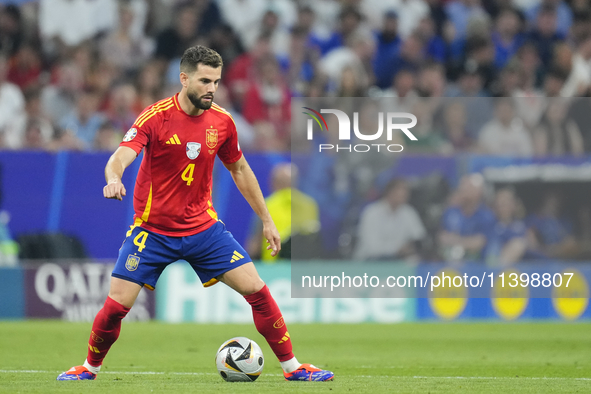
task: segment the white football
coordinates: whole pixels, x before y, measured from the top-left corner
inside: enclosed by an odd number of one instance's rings
[[[246,381],[249,382],[254,381],[261,375],[264,365],[264,357],[261,349],[256,342],[244,337],[235,337],[223,343],[218,350],[215,359],[218,371],[224,380],[230,382]]]

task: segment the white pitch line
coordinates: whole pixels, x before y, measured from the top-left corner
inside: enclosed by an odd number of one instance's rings
[[[424,379],[464,379],[487,380],[515,379],[536,380],[570,380],[591,381],[591,378],[579,378],[557,377],[474,377],[452,376],[399,376],[377,375],[356,375],[353,377],[370,378],[401,378]],[[104,371],[100,374],[114,374],[137,375],[191,375],[195,376],[210,375],[218,375],[215,373],[189,372],[166,372],[144,371],[132,372],[134,371]],[[0,373],[60,373],[63,371],[33,370],[0,370]],[[264,374],[268,376],[283,376],[280,374]]]
[[[219,374],[213,373],[191,372],[166,372],[144,371],[103,371],[99,374],[112,374],[135,375],[192,375],[196,376],[209,375],[213,375],[217,376]],[[0,373],[56,373],[58,374],[64,372],[62,371],[36,370],[0,370]],[[270,376],[284,376],[279,374],[264,374]]]

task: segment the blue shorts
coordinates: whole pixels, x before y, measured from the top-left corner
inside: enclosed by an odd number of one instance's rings
[[[124,241],[119,253],[120,254],[111,276],[139,284],[153,290],[159,277],[164,269],[170,264],[179,260],[185,260],[190,264],[199,277],[205,287],[213,285],[218,281],[216,277],[239,266],[252,261],[246,251],[234,238],[222,222],[218,221],[210,228],[202,232],[190,236],[178,237],[167,236],[152,232],[140,227],[133,228]]]

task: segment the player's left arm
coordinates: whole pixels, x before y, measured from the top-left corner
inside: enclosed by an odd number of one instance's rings
[[[236,185],[241,193],[261,220],[263,224],[263,235],[269,244],[267,250],[271,249],[271,255],[276,256],[281,249],[281,240],[278,231],[268,210],[261,190],[255,175],[245,158],[242,156],[235,163],[224,163],[224,166],[229,170]]]

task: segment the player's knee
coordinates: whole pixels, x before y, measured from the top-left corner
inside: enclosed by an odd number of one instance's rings
[[[244,287],[240,289],[240,293],[244,296],[250,295],[255,293],[261,290],[265,285],[264,281],[262,279],[258,278],[254,280],[245,285],[244,286]]]

